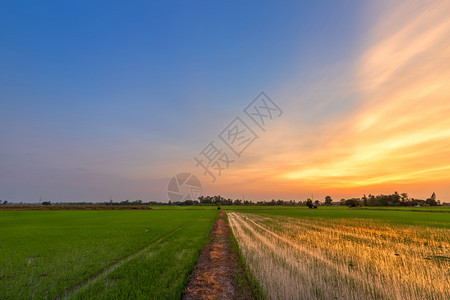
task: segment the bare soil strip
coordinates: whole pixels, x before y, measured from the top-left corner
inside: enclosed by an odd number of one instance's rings
[[[246,287],[245,273],[239,266],[239,259],[238,255],[233,249],[231,237],[231,232],[227,220],[225,211],[220,211],[219,218],[215,223],[211,232],[211,242],[204,247],[201,252],[182,299],[190,300],[193,299],[254,299],[250,289]],[[237,277],[244,279],[244,283],[238,284]]]
[[[140,249],[124,257],[110,265],[105,268],[94,275],[75,286],[66,290],[63,294],[57,297],[57,299],[67,298],[74,295],[81,289],[85,287],[103,277],[118,267],[131,260],[146,252],[149,248],[149,247],[158,242],[166,238],[186,226],[187,225],[182,225],[163,235],[154,240]]]

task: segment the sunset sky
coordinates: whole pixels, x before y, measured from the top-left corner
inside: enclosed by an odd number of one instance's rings
[[[450,1],[381,1],[247,1],[206,2],[196,1],[125,2],[111,1],[37,2],[33,1],[1,1],[0,6],[0,149],[0,199],[15,202],[62,201],[104,201],[141,200],[168,201],[167,186],[171,177],[182,172],[193,173],[202,182],[203,194],[254,200],[304,200],[312,194],[319,199],[329,194],[334,200],[367,194],[406,192],[412,197],[427,198],[435,191],[441,202],[450,202]],[[218,137],[237,116],[253,131],[257,138],[238,156]],[[193,160],[212,142],[233,161],[213,182]],[[283,112],[268,120],[263,131],[243,110],[263,91]]]

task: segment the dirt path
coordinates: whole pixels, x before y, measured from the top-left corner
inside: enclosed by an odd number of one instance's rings
[[[225,211],[221,211],[218,219],[214,225],[211,234],[212,241],[203,248],[186,289],[182,299],[254,299],[250,289],[242,286],[246,284],[244,272],[238,266],[238,255],[233,249],[230,229],[226,219]],[[243,278],[244,284],[238,285],[236,277]]]

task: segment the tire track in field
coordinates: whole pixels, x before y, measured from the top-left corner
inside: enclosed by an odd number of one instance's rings
[[[152,246],[185,227],[186,224],[178,227],[161,236],[147,244],[143,247],[132,253],[125,256],[101,270],[92,276],[86,279],[77,285],[66,290],[61,294],[54,299],[67,299],[72,297],[76,295],[78,291],[93,283],[107,275],[110,272],[146,252]]]

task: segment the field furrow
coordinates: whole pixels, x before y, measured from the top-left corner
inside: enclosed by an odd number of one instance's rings
[[[284,216],[269,216],[245,213],[229,212],[230,224],[248,266],[261,285],[268,298],[273,299],[444,299],[450,298],[448,277],[449,263],[447,259],[450,246],[448,229],[392,224],[378,220],[364,219],[293,218]]]
[[[107,275],[124,264],[125,264],[143,255],[151,255],[151,248],[154,244],[159,242],[164,239],[168,238],[174,233],[182,229],[186,225],[182,225],[178,227],[152,241],[141,249],[122,258],[81,283],[73,287],[68,289],[64,292],[62,296],[58,296],[57,299],[66,298],[71,298],[75,297],[83,290],[87,289],[98,281],[105,278]]]
[[[0,299],[50,299],[61,298],[86,299],[147,298],[151,296],[157,298],[180,299],[199,252],[208,241],[209,232],[218,214],[217,209],[194,210],[86,211],[0,211],[0,227],[2,231],[0,238],[0,284]]]

